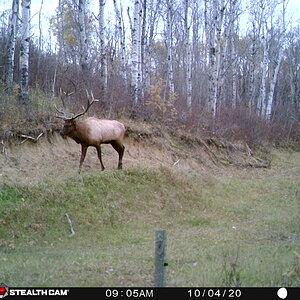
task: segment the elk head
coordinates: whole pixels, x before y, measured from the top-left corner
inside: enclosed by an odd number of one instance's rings
[[[65,92],[61,90],[60,91],[60,97],[62,101],[63,106],[63,110],[59,110],[55,107],[59,115],[56,115],[57,118],[64,119],[65,123],[61,131],[60,132],[63,137],[64,137],[68,136],[72,138],[73,133],[76,131],[76,122],[75,120],[86,113],[94,102],[98,102],[100,100],[94,99],[93,93],[89,94],[89,93],[86,89],[87,99],[87,105],[85,109],[83,106],[83,111],[71,117],[68,117],[66,111],[66,100],[75,92]]]

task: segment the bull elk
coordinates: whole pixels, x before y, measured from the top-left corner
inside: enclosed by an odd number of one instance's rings
[[[79,173],[85,158],[88,147],[91,146],[96,148],[102,171],[105,169],[102,161],[101,148],[101,144],[111,144],[112,146],[117,152],[119,156],[118,169],[122,169],[122,161],[125,148],[123,144],[123,141],[125,133],[125,126],[121,123],[115,120],[111,120],[99,119],[94,117],[90,117],[83,121],[77,121],[76,119],[86,113],[94,102],[100,101],[93,98],[93,94],[89,95],[87,90],[87,98],[88,102],[86,108],[80,113],[72,117],[67,117],[66,112],[66,106],[65,99],[74,93],[61,93],[61,97],[63,104],[63,111],[56,109],[60,115],[55,116],[65,121],[64,126],[60,132],[63,137],[71,137],[76,143],[81,144],[81,155],[79,167]]]

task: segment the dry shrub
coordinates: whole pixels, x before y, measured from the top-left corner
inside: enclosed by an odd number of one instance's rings
[[[220,107],[215,120],[213,120],[210,113],[199,105],[194,105],[191,111],[187,111],[185,100],[175,94],[167,97],[166,82],[160,78],[151,86],[149,93],[144,95],[144,100],[139,102],[138,106],[133,109],[131,99],[130,88],[121,84],[122,78],[117,81],[110,81],[107,94],[104,98],[99,87],[92,89],[96,99],[101,99],[89,110],[89,115],[94,115],[100,118],[133,119],[137,121],[149,121],[168,126],[173,129],[177,128],[207,137],[218,137],[233,141],[244,141],[251,147],[267,143],[283,146],[299,146],[300,136],[300,123],[294,118],[277,118],[271,121],[266,121],[255,113],[250,112],[249,108],[242,106],[236,108],[226,107]],[[40,89],[30,89],[30,101],[25,105],[19,105],[16,88],[13,95],[7,95],[0,85],[0,139],[8,135],[14,136],[18,132],[34,135],[57,128],[61,125],[56,119],[54,104],[60,107],[61,103],[59,97],[46,96]],[[78,86],[76,93],[67,102],[70,113],[76,113],[82,110],[82,106],[87,102],[85,89]],[[73,84],[69,83],[65,90],[71,92]]]
[[[246,142],[250,145],[255,146],[266,143],[281,144],[299,141],[300,124],[296,122],[289,122],[289,119],[284,122],[276,121],[268,121],[257,115],[256,113],[250,112],[248,108],[244,107],[240,107],[236,108],[223,108],[221,112],[217,116],[215,133],[219,136],[231,140],[241,140]]]

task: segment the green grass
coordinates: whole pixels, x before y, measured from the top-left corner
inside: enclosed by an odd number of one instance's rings
[[[30,186],[2,186],[0,192],[0,259],[1,263],[0,280],[11,286],[140,286],[153,285],[154,247],[154,233],[157,228],[166,228],[168,237],[167,252],[167,285],[174,286],[300,286],[300,246],[299,235],[300,223],[299,212],[300,178],[299,174],[300,154],[281,153],[274,158],[274,167],[270,170],[231,171],[231,176],[201,175],[162,167],[158,169],[134,168],[121,171],[109,171],[71,175],[63,181],[53,178]],[[70,227],[65,217],[67,212],[74,223],[76,234],[70,237]],[[293,164],[286,167],[286,160]]]

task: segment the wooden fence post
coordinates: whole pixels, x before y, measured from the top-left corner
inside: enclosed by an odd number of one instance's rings
[[[165,263],[166,245],[166,231],[161,229],[157,230],[156,229],[155,237],[156,235],[155,246],[155,263],[154,282],[154,286],[157,287],[163,287],[165,282],[165,268],[167,265],[166,261]]]

